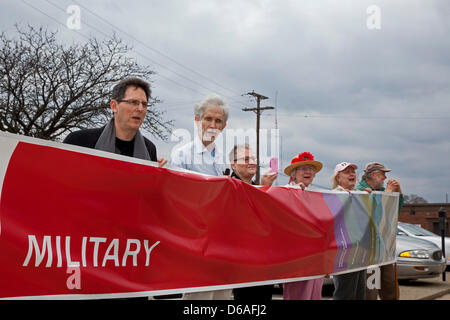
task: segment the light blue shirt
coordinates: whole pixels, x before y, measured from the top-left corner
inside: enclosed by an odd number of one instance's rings
[[[205,147],[197,135],[194,140],[179,148],[173,151],[169,163],[170,165],[175,166],[189,170],[215,176],[220,176],[224,175],[224,171],[228,168],[222,150],[220,150],[216,144],[212,152]]]

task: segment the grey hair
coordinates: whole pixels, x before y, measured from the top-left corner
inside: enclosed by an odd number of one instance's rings
[[[237,158],[238,149],[239,150],[250,150],[250,145],[246,143],[244,144],[239,144],[235,145],[231,151],[229,153],[229,157],[230,163],[232,163],[236,162]]]
[[[332,182],[332,189],[335,189],[339,184],[336,179],[339,174],[339,172],[335,175],[333,175],[331,180]]]
[[[222,110],[224,115],[223,117],[223,121],[226,122],[228,118],[229,114],[229,110],[224,101],[219,95],[215,94],[211,94],[207,96],[206,96],[201,102],[195,105],[194,112],[195,116],[198,116],[199,119],[202,119],[203,116],[207,107],[220,107]]]
[[[296,183],[296,172],[298,168],[299,167],[297,167],[293,169],[290,174],[290,179],[291,177],[292,181]]]

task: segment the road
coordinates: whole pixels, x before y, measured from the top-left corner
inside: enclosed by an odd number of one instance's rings
[[[450,300],[450,271],[446,271],[446,280],[444,283],[441,276],[436,278],[422,279],[406,282],[402,281],[399,286],[400,296],[400,300]],[[332,292],[333,288],[330,286],[324,286],[323,295],[322,300],[332,300]],[[276,289],[273,295],[273,300],[283,300],[282,291],[281,289]],[[173,295],[175,296],[168,299],[178,300],[181,299],[181,295]]]
[[[400,284],[400,300],[432,300],[436,299],[443,300],[450,300],[450,271],[446,271],[446,282],[443,281],[441,276],[436,278],[426,279],[420,279],[418,280]]]
[[[450,294],[447,294],[441,297],[439,297],[433,300],[450,300]]]
[[[431,278],[427,279],[422,279],[406,282],[401,280],[399,287],[399,295],[400,300],[450,300],[450,271],[446,271],[446,280],[447,281],[443,282],[442,277]],[[323,299],[328,300],[332,299],[332,294],[331,290],[323,290]]]

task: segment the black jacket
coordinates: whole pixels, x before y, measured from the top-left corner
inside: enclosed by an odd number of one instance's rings
[[[235,178],[239,180],[243,180],[233,171],[231,175],[232,178]],[[252,185],[256,185],[252,179],[251,183]]]
[[[63,143],[65,143],[80,146],[94,149],[97,142],[102,132],[105,127],[101,127],[103,128],[87,129],[81,130],[70,133],[64,140]],[[144,137],[145,144],[150,156],[152,161],[157,161],[157,153],[155,145],[151,141]]]

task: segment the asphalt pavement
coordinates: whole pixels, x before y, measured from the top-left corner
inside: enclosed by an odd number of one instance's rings
[[[427,278],[410,281],[400,281],[399,286],[399,300],[450,300],[450,271],[446,271],[446,281],[444,282],[441,276],[433,278]],[[332,299],[332,290],[323,290],[323,299],[328,300]]]
[[[425,279],[421,279],[413,281],[405,282],[400,282],[399,291],[400,300],[443,300],[450,299],[450,271],[446,271],[446,281],[444,282],[441,276],[434,278]]]
[[[433,278],[427,278],[411,281],[400,281],[399,286],[399,300],[450,300],[450,271],[446,271],[446,281],[444,282],[441,276]],[[324,290],[322,292],[322,300],[332,300],[332,286],[324,286]],[[277,289],[272,298],[274,300],[282,300],[283,298],[281,289]],[[181,295],[175,295],[176,297],[168,298],[171,300],[177,300],[181,299]]]

